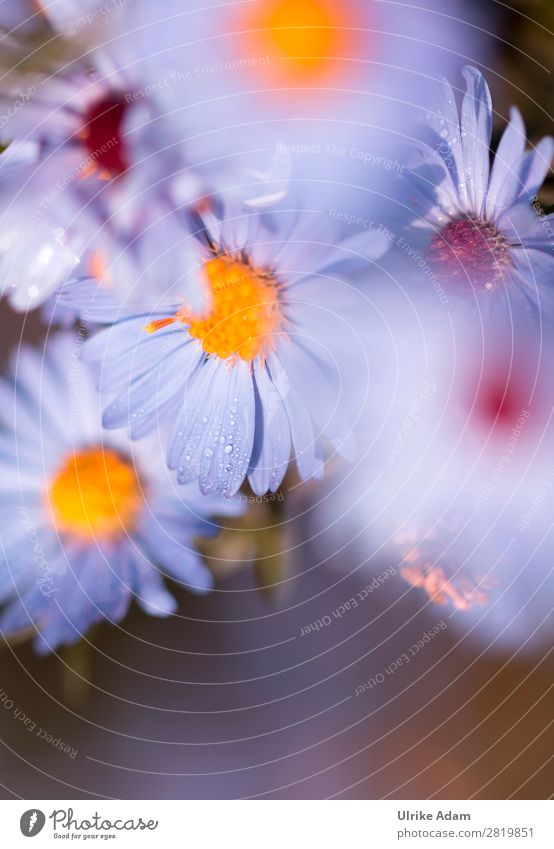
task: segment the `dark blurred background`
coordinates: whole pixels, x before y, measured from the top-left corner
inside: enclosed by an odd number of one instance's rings
[[[0,662],[0,740],[0,774],[3,798],[228,798],[258,796],[269,798],[548,798],[554,791],[552,665],[550,646],[534,656],[501,656],[442,629],[421,653],[393,674],[383,672],[429,629],[445,618],[444,608],[422,605],[419,591],[408,592],[398,575],[332,624],[301,636],[304,627],[330,614],[371,580],[371,575],[344,578],[351,564],[345,551],[333,562],[323,562],[317,546],[299,544],[307,525],[310,488],[301,487],[288,494],[285,505],[260,505],[260,515],[275,527],[266,536],[265,561],[220,577],[216,593],[198,600],[176,588],[180,615],[159,621],[134,609],[119,627],[100,626],[82,647],[39,659],[27,644],[2,646]],[[487,70],[500,128],[512,102],[523,111],[531,142],[554,130],[549,110],[554,100],[554,5],[551,0],[524,0],[518,3],[479,3],[494,39]],[[38,316],[19,317],[0,305],[0,326],[4,358],[24,339],[39,340],[44,334]],[[223,554],[243,553],[242,538],[231,532],[223,539]],[[51,744],[28,730],[21,719],[22,713],[52,736]],[[554,186],[549,181],[542,199],[547,208],[554,203]],[[72,750],[69,754],[52,745],[58,738]],[[372,573],[381,573],[389,564],[372,564]],[[267,584],[280,583],[279,589],[262,589]],[[355,690],[372,681],[359,696]]]

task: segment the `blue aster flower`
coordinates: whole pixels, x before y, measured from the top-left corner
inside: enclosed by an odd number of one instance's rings
[[[199,496],[196,488],[174,489],[155,438],[133,446],[120,434],[102,432],[97,392],[88,369],[79,361],[80,336],[65,332],[50,340],[44,354],[24,346],[12,363],[10,378],[0,384],[2,431],[0,438],[0,480],[2,564],[0,575],[0,629],[6,637],[29,628],[38,651],[44,653],[78,640],[94,622],[121,620],[133,599],[151,615],[167,616],[175,610],[176,602],[164,583],[166,575],[195,593],[205,593],[213,581],[193,545],[194,536],[214,533],[218,527],[208,519],[211,513],[232,514],[239,512],[237,502]]]
[[[113,399],[104,410],[103,423],[108,428],[130,427],[131,437],[138,438],[155,428],[159,421],[170,416],[173,426],[166,459],[182,485],[198,479],[202,493],[233,495],[247,476],[256,494],[279,489],[292,453],[302,479],[321,477],[323,466],[321,437],[325,436],[338,452],[349,454],[349,433],[357,411],[349,385],[354,381],[365,387],[363,373],[365,361],[344,305],[348,299],[364,301],[348,282],[348,269],[381,255],[388,245],[385,236],[376,232],[337,245],[329,230],[330,216],[311,211],[282,210],[269,216],[238,206],[226,205],[219,214],[209,210],[195,217],[188,256],[193,256],[185,299],[176,298],[171,306],[142,288],[142,309],[117,301],[98,289],[91,294],[86,282],[70,285],[60,298],[71,308],[84,310],[92,321],[113,324],[86,342],[84,356],[99,366],[101,390]]]
[[[527,153],[525,128],[519,112],[514,108],[491,165],[492,102],[489,89],[483,75],[473,67],[465,67],[464,74],[467,86],[459,115],[452,87],[444,80],[434,107],[427,114],[429,139],[418,148],[418,164],[407,175],[404,203],[416,213],[417,221],[397,240],[401,251],[424,267],[426,278],[443,297],[473,297],[481,301],[492,296],[510,297],[522,293],[530,303],[538,303],[546,296],[554,268],[554,216],[542,214],[536,196],[549,170],[554,152],[554,141],[547,136]]]

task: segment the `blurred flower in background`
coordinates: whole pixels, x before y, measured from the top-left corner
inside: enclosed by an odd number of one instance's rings
[[[527,650],[546,644],[553,638],[552,597],[554,576],[550,555],[554,386],[549,365],[553,352],[551,339],[535,333],[530,319],[490,323],[480,339],[469,319],[437,325],[433,314],[420,309],[418,329],[395,322],[391,336],[382,334],[383,361],[391,364],[375,377],[365,412],[360,421],[360,433],[374,433],[356,467],[334,475],[314,519],[322,550],[330,554],[354,538],[356,555],[353,571],[368,572],[379,554],[399,564],[399,572],[408,584],[418,589],[420,604],[446,606],[449,623],[496,649]],[[467,346],[468,338],[475,340],[471,350]]]
[[[293,178],[304,183],[303,190],[309,196],[331,196],[337,190],[351,205],[367,203],[368,194],[348,190],[364,186],[377,193],[386,175],[385,166],[392,147],[409,131],[416,107],[434,75],[458,68],[460,39],[477,58],[483,46],[479,28],[459,14],[463,6],[455,2],[393,3],[370,0],[349,0],[338,5],[327,0],[305,0],[300,4],[287,0],[249,0],[223,5],[211,1],[192,11],[175,2],[164,8],[178,27],[180,19],[186,21],[187,39],[185,51],[179,38],[169,53],[207,108],[228,111],[231,133],[256,127],[260,121],[269,122],[278,143],[291,153]]]

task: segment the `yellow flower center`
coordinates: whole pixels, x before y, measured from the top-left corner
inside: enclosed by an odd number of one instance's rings
[[[337,0],[263,0],[254,4],[254,10],[247,19],[245,27],[259,54],[266,55],[274,62],[285,59],[285,65],[279,69],[302,82],[306,75],[322,75],[338,60],[352,55],[353,30],[348,0],[338,3]]]
[[[272,272],[254,267],[242,255],[225,254],[215,256],[204,263],[203,270],[210,304],[206,312],[198,315],[184,306],[172,317],[154,321],[145,328],[149,332],[153,332],[178,320],[189,327],[190,334],[201,342],[203,350],[209,355],[216,355],[222,359],[237,358],[250,362],[259,355],[265,357],[275,346],[275,335],[282,325],[282,315],[277,282]]]
[[[94,537],[114,538],[129,531],[133,526],[142,501],[139,481],[132,464],[112,449],[89,448],[69,456],[51,484],[49,491],[49,498],[58,530],[90,539]]]

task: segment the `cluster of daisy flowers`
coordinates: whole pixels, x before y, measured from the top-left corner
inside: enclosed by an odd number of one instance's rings
[[[347,492],[352,468],[363,481],[361,500],[378,516],[384,512],[386,535],[400,551],[403,579],[435,601],[462,610],[486,604],[498,581],[465,569],[466,554],[443,554],[445,536],[458,537],[458,523],[442,513],[450,494],[464,492],[463,464],[485,466],[478,437],[465,441],[461,459],[456,432],[427,420],[422,444],[411,445],[413,467],[405,461],[409,427],[400,437],[383,415],[390,362],[374,331],[380,296],[394,306],[404,298],[436,322],[460,328],[472,387],[464,421],[472,431],[480,404],[490,425],[519,416],[519,400],[508,401],[514,384],[499,333],[503,377],[470,374],[477,344],[498,313],[543,327],[554,264],[552,222],[536,202],[554,153],[550,138],[528,148],[522,119],[515,109],[491,159],[492,107],[487,81],[475,67],[464,68],[465,91],[422,73],[417,52],[406,50],[409,13],[396,45],[387,43],[392,26],[381,3],[272,0],[188,8],[186,4],[42,2],[39,7],[19,1],[3,3],[0,187],[3,199],[0,232],[0,283],[3,295],[17,311],[39,310],[47,332],[43,346],[17,348],[2,383],[0,628],[5,636],[31,635],[39,652],[79,640],[95,621],[121,621],[133,599],[151,615],[168,616],[177,608],[167,578],[198,594],[210,590],[214,579],[195,548],[197,538],[217,533],[223,517],[239,515],[248,503],[239,493],[278,494],[286,480],[319,482],[329,466],[340,469]],[[406,103],[423,84],[427,102],[410,133],[382,57],[389,52],[406,61]],[[433,498],[421,498],[429,479],[421,478],[419,460],[436,435],[441,464],[455,460],[455,474],[432,478]],[[375,114],[403,142],[394,161],[366,151],[368,143],[377,145]],[[358,162],[382,162],[385,180],[364,176],[363,201],[349,192]],[[396,472],[379,489],[379,441],[384,431],[398,445],[387,461]],[[361,130],[352,72],[371,95],[375,115]],[[409,499],[398,501],[407,467],[417,482]],[[526,430],[530,454],[541,441],[539,424]],[[396,398],[412,398],[413,382],[405,373]],[[437,393],[449,410],[448,380],[440,374]],[[394,347],[402,347],[407,335],[392,324]],[[430,345],[435,366],[445,356],[439,344]]]

